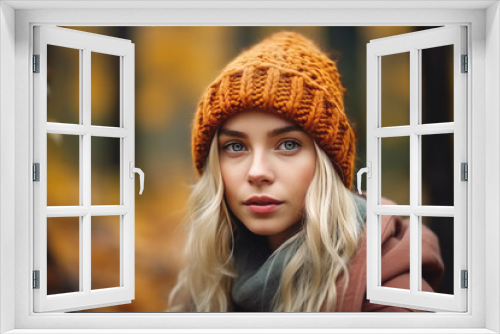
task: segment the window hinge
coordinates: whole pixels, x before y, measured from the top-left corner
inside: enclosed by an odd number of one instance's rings
[[[34,56],[33,54],[33,73],[40,73],[40,56],[39,54],[35,54]]]
[[[461,270],[461,288],[463,289],[467,289],[468,287],[468,271],[466,270]]]
[[[466,163],[461,163],[461,181],[468,181],[468,164]]]
[[[33,273],[33,289],[40,289],[40,271],[38,270],[34,270]]]
[[[468,73],[468,56],[466,55],[461,55],[461,73]]]
[[[38,182],[40,181],[40,164],[38,163],[34,163],[33,166],[33,181]]]

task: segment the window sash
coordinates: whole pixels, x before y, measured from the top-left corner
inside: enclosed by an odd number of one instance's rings
[[[129,177],[129,162],[134,162],[134,47],[130,41],[56,27],[40,26],[35,28],[34,45],[34,54],[40,54],[40,73],[34,74],[34,161],[40,163],[40,182],[34,183],[34,270],[40,270],[40,289],[34,289],[34,312],[63,311],[72,311],[130,302],[134,297],[134,180]],[[47,122],[47,45],[53,45],[80,50],[80,99],[79,104],[80,124],[71,124]],[[79,277],[80,291],[47,296],[47,217],[79,217]],[[53,133],[79,136],[80,206],[47,206],[47,133]],[[104,215],[120,215],[120,287],[91,290],[91,217]],[[120,127],[91,126],[91,76],[91,51],[120,56]],[[91,205],[91,140],[92,136],[120,138],[120,205]]]
[[[367,47],[367,161],[372,167],[372,176],[367,182],[367,298],[374,303],[436,311],[458,311],[463,312],[467,310],[467,289],[461,289],[460,270],[467,270],[467,224],[467,182],[460,182],[460,162],[467,162],[466,113],[467,102],[466,75],[460,73],[460,60],[462,54],[467,54],[465,39],[466,27],[451,26],[395,36],[371,41]],[[420,291],[421,265],[420,216],[435,216],[454,217],[454,296]],[[420,91],[421,80],[420,59],[420,50],[454,44],[454,122],[419,125],[419,115],[421,114]],[[421,194],[421,146],[420,135],[440,133],[454,133],[454,206],[444,207],[419,205],[419,194]],[[380,243],[381,237],[380,222],[381,214],[410,216],[410,290],[383,287],[380,282],[381,272],[381,256]],[[381,127],[381,57],[402,52],[410,52],[410,126]],[[380,205],[381,191],[381,138],[391,137],[405,136],[410,138],[410,205]]]

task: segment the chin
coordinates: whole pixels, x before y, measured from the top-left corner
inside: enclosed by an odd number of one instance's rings
[[[248,230],[257,235],[264,236],[268,236],[273,235],[277,233],[274,229],[270,229],[269,226],[265,226],[269,224],[262,224],[259,223],[255,224],[245,224]]]

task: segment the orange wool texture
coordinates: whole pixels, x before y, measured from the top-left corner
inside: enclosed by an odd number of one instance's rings
[[[345,90],[341,83],[336,63],[327,56],[310,40],[298,33],[285,31],[274,34],[240,54],[224,68],[219,76],[207,88],[198,104],[192,127],[192,154],[197,173],[202,174],[213,136],[226,119],[239,112],[255,110],[274,113],[299,125],[326,152],[335,168],[341,177],[345,186],[350,189],[353,181],[355,153],[355,134],[344,111],[343,95]]]

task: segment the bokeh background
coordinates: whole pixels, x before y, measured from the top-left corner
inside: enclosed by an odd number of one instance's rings
[[[139,195],[136,180],[135,243],[135,298],[130,304],[94,309],[89,312],[163,312],[167,307],[167,298],[182,267],[182,251],[185,239],[183,223],[190,186],[196,179],[190,155],[190,125],[198,101],[204,89],[237,54],[274,32],[285,30],[298,31],[316,42],[338,65],[342,83],[346,87],[345,108],[357,134],[356,171],[366,166],[366,46],[370,40],[427,29],[432,27],[116,27],[65,27],[130,40],[135,44],[135,105],[136,165],[146,173],[144,194]],[[77,50],[48,46],[48,122],[79,123],[79,58]],[[79,291],[78,218],[48,218],[48,294]],[[423,51],[422,70],[422,123],[453,122],[453,97],[452,50],[449,46]],[[79,205],[79,141],[77,136],[48,134],[47,139],[48,205]],[[453,205],[453,135],[422,136],[422,205]],[[382,126],[409,125],[409,54],[399,54],[382,57]],[[114,56],[92,53],[92,125],[119,126],[119,58]],[[119,217],[92,217],[92,289],[119,286]],[[92,138],[92,205],[119,205],[120,142],[116,138]],[[382,196],[401,204],[409,204],[409,137],[382,139]],[[438,292],[453,294],[453,218],[425,218],[423,223],[435,231],[439,238],[446,271]]]

